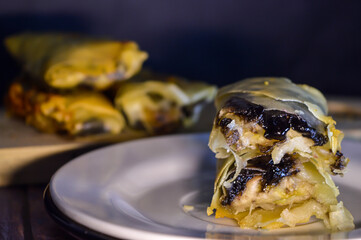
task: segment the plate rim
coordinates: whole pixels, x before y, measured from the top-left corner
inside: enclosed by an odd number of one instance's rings
[[[43,200],[46,211],[53,221],[60,225],[65,231],[71,235],[81,239],[102,240],[117,240],[117,239],[89,228],[75,221],[66,215],[57,207],[52,198],[49,188],[49,183],[45,189],[43,193]]]
[[[115,239],[120,239],[124,238],[129,239],[138,239],[161,240],[195,240],[204,239],[204,237],[196,237],[181,235],[177,235],[165,233],[152,232],[120,225],[115,225],[117,224],[102,221],[91,216],[89,216],[72,207],[67,209],[57,203],[56,199],[52,198],[52,201],[54,205],[62,214],[73,222],[80,226],[84,226],[85,228],[90,229],[90,228],[81,224],[77,219],[73,218],[69,215],[85,216],[93,221],[101,222],[109,227],[114,228],[114,227],[118,230],[115,232],[123,232],[117,236],[113,236],[106,234],[100,233],[104,235],[112,237]],[[114,149],[120,146],[124,147],[125,146],[131,144],[142,142],[147,142],[155,139],[172,138],[186,138],[190,137],[197,138],[208,137],[210,132],[199,132],[197,133],[181,133],[168,135],[156,136],[140,139],[136,139],[125,142],[117,143],[102,147],[88,152],[76,157],[65,164],[54,173],[48,185],[49,187],[49,196],[53,195],[52,185],[57,175],[61,171],[73,162],[84,158],[97,152],[107,151],[109,149]],[[97,233],[99,231],[92,229],[93,232]]]

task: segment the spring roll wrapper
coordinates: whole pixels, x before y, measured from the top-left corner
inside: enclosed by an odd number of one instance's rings
[[[342,132],[335,128],[335,122],[331,117],[327,116],[327,105],[326,100],[322,94],[316,89],[307,85],[298,85],[285,78],[250,78],[219,89],[215,102],[217,110],[220,111],[225,103],[232,97],[238,97],[246,99],[251,102],[262,106],[267,110],[280,110],[292,114],[300,116],[311,126],[328,137],[327,147],[334,153],[341,150],[341,143],[343,136]],[[237,168],[235,175],[239,174],[241,169],[246,166],[248,160],[259,156],[258,151],[246,151],[241,153],[241,157],[228,146],[223,135],[214,122],[214,127],[210,135],[209,146],[212,151],[215,152],[218,160],[217,167],[217,175],[214,187],[214,193],[211,204],[207,211],[210,216],[216,210],[216,217],[226,217],[233,218],[240,221],[247,216],[249,212],[240,213],[236,216],[225,209],[220,203],[220,199],[224,190],[224,184],[227,179],[230,170],[235,164]],[[326,226],[334,231],[339,224],[339,228],[350,229],[354,227],[352,216],[344,206],[342,202],[331,206],[330,216],[338,216],[338,220],[334,218],[331,224],[328,218],[320,215],[322,211],[310,213],[319,218],[324,218]],[[311,161],[315,167],[315,175],[319,175],[323,177],[325,183],[333,193],[335,201],[339,191],[335,185],[323,161],[313,158]],[[280,220],[280,212],[265,211],[259,210],[257,213],[262,221],[262,227],[271,229],[281,227],[285,224]],[[317,209],[318,204],[310,201],[303,204],[307,210],[307,203],[310,208]],[[304,219],[299,219],[297,223],[308,222],[309,218]],[[345,225],[340,225],[344,221]],[[248,222],[252,222],[249,218]],[[298,211],[305,211],[301,209]]]
[[[115,105],[120,111],[124,113],[130,125],[134,127],[138,122],[142,122],[148,132],[155,133],[156,122],[161,122],[155,119],[163,119],[167,122],[177,122],[184,127],[190,127],[197,121],[204,105],[212,101],[216,95],[217,87],[201,82],[194,82],[175,77],[170,77],[164,80],[152,79],[134,82],[133,81],[125,82],[119,86],[115,100]],[[188,106],[192,106],[191,111],[189,116],[185,116],[181,109]],[[151,97],[155,95],[158,100],[155,100]]]
[[[25,71],[38,81],[44,81],[48,86],[59,89],[67,89],[76,87],[80,85],[85,85],[98,90],[102,90],[107,88],[117,81],[128,79],[140,70],[144,61],[149,57],[146,52],[140,50],[137,44],[131,41],[123,42],[90,38],[83,36],[72,34],[50,33],[37,34],[35,33],[24,33],[8,37],[5,41],[6,46],[11,55],[21,63]]]
[[[41,131],[51,133],[60,132],[64,132],[68,135],[74,136],[101,133],[119,134],[125,128],[126,124],[122,115],[114,108],[109,100],[100,93],[87,90],[81,90],[65,94],[44,92],[35,88],[25,89],[20,83],[16,82],[10,86],[7,98],[7,103],[8,111],[14,115],[25,119],[26,123],[35,127]]]

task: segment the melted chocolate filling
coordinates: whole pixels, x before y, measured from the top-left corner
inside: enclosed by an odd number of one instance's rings
[[[317,132],[317,130],[309,125],[306,121],[299,116],[282,111],[278,110],[267,110],[262,106],[252,103],[246,100],[241,98],[233,97],[228,100],[225,104],[223,108],[228,112],[233,113],[242,117],[248,121],[256,121],[264,128],[265,132],[264,136],[268,139],[284,140],[286,137],[286,133],[291,129],[299,132],[305,137],[312,139],[315,143],[316,146],[321,146],[325,144],[328,140],[327,136]],[[232,120],[228,118],[224,118],[217,120],[218,125],[223,129],[227,127],[227,126]]]
[[[290,176],[295,174],[300,171],[294,168],[295,162],[290,154],[286,154],[281,160],[279,164],[274,164],[272,159],[270,155],[261,156],[253,159],[249,160],[246,168],[242,169],[240,173],[237,177],[232,183],[232,186],[226,190],[226,196],[221,200],[222,205],[228,205],[241,193],[246,189],[247,182],[256,176],[262,176],[261,187],[262,191],[266,191],[269,186],[275,186],[285,177]],[[227,181],[228,180],[234,177],[234,172],[228,177]]]
[[[346,158],[341,152],[337,151],[335,155],[336,155],[337,159],[335,161],[330,167],[331,170],[334,175],[342,175],[342,173],[339,173],[337,170],[341,171],[344,170],[348,163]]]

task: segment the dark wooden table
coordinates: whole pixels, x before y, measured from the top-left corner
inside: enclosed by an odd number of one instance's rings
[[[74,240],[75,238],[70,235],[53,221],[47,213],[43,203],[43,192],[46,186],[44,185],[31,185],[28,186],[4,187],[0,188],[0,239],[9,239],[50,240],[54,239],[59,240]]]

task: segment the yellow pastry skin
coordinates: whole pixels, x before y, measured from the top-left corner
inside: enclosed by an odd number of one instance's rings
[[[22,84],[18,82],[14,82],[9,89],[6,102],[9,113],[15,116],[25,119],[26,123],[34,127],[43,132],[52,133],[62,133],[71,136],[79,136],[99,134],[119,134],[125,127],[125,121],[122,115],[114,108],[109,100],[100,93],[92,91],[81,90],[74,92],[61,94],[57,93],[46,92],[35,88],[25,89]]]
[[[353,218],[351,214],[337,198],[339,192],[330,175],[343,175],[349,160],[341,152],[341,143],[343,134],[335,128],[335,121],[327,115],[327,106],[325,98],[318,90],[306,85],[297,85],[285,78],[253,78],[244,80],[220,89],[216,98],[216,105],[218,111],[210,137],[209,144],[210,149],[217,154],[218,167],[211,204],[207,211],[208,215],[215,214],[216,218],[228,217],[236,220],[241,228],[264,229],[274,229],[286,226],[293,227],[298,224],[307,223],[313,216],[323,221],[325,227],[333,231],[346,231],[354,228]]]
[[[174,132],[179,129],[191,127],[197,122],[205,105],[213,101],[217,90],[215,86],[201,82],[191,81],[178,77],[169,76],[167,77],[148,77],[144,79],[124,82],[119,85],[115,99],[115,105],[118,110],[123,113],[130,127],[137,129],[143,129],[150,134],[164,134]]]
[[[140,50],[137,44],[132,41],[117,41],[93,38],[77,34],[55,33],[24,33],[8,37],[5,41],[6,48],[13,57],[19,61],[27,73],[37,80],[45,82],[48,86],[58,89],[71,89],[80,86],[86,86],[94,89],[101,90],[107,89],[115,82],[128,79],[138,72],[141,68],[143,63],[148,57],[147,53]]]

